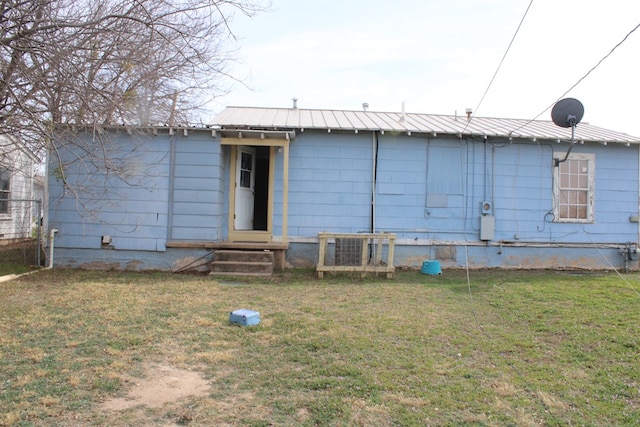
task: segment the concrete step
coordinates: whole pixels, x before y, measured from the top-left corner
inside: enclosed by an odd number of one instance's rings
[[[214,254],[214,260],[211,264],[211,275],[226,276],[271,276],[274,269],[274,254],[270,251],[258,250],[254,251],[240,250],[216,250]]]
[[[211,276],[218,276],[225,277],[223,276],[236,277],[270,277],[273,275],[269,273],[258,273],[236,272],[217,272],[213,271],[208,274]]]
[[[225,261],[248,262],[266,262],[273,263],[274,259],[274,254],[270,251],[257,251],[235,250],[216,250],[214,254],[214,261]]]

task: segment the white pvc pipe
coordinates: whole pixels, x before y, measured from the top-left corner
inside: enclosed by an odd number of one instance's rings
[[[53,268],[54,243],[54,236],[58,231],[58,229],[51,229],[49,235],[49,258],[48,265],[45,269],[49,269]]]

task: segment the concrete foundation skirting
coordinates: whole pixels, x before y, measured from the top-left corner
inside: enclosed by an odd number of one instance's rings
[[[586,269],[601,270],[612,269],[625,270],[625,259],[620,253],[620,249],[614,245],[595,247],[591,245],[546,247],[542,246],[528,247],[524,245],[516,246],[490,246],[482,245],[470,246],[450,244],[442,245],[405,245],[396,243],[393,261],[395,268],[407,268],[420,269],[424,260],[438,260],[444,272],[447,268],[494,268],[517,269]],[[198,267],[204,272],[208,271],[215,252],[210,248],[169,248],[165,251],[142,251],[87,249],[72,249],[56,246],[56,267],[68,267],[101,270],[121,270],[142,271],[146,270],[181,271]],[[290,242],[287,249],[281,247],[274,250],[274,269],[306,267],[315,267],[318,260],[318,242]],[[632,271],[638,270],[638,261],[629,261],[628,269]]]

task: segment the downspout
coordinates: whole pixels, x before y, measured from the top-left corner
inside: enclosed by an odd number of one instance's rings
[[[58,231],[58,229],[51,229],[49,235],[49,258],[47,267],[44,269],[52,269],[53,267],[54,246],[54,236]]]
[[[173,218],[175,190],[175,178],[176,156],[176,139],[175,135],[171,135],[169,143],[170,143],[170,149],[169,184],[168,182],[169,189],[167,213],[167,241],[171,241],[173,238]]]
[[[379,148],[378,132],[374,130],[372,134],[372,191],[370,225],[370,233],[376,233],[376,197],[377,175],[378,154]]]

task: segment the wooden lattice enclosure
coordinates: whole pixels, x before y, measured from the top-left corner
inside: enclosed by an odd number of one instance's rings
[[[324,272],[361,272],[363,276],[367,273],[386,273],[387,277],[391,278],[395,269],[393,263],[395,239],[397,235],[389,233],[319,233],[319,252],[317,268],[318,277],[323,278]]]

